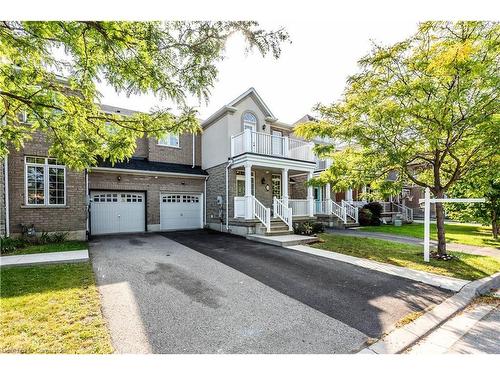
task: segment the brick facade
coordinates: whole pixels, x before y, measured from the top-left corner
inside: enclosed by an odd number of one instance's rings
[[[307,184],[306,186],[307,176],[305,175],[300,175],[298,176],[291,177],[294,182],[296,182],[290,185],[289,194],[289,198],[292,199],[307,199]]]
[[[28,225],[34,224],[36,232],[69,232],[69,238],[85,239],[86,229],[86,208],[85,185],[85,173],[73,171],[66,169],[66,205],[61,207],[39,206],[26,206],[25,201],[25,156],[32,156],[47,157],[48,146],[42,135],[33,136],[33,141],[27,142],[21,151],[11,150],[8,160],[9,178],[9,187],[10,231],[13,236],[21,235],[21,224]]]
[[[157,139],[153,138],[148,138],[148,157],[150,161],[167,162],[192,165],[193,151],[192,146],[193,142],[193,138],[192,134],[181,134],[179,141],[179,148],[159,145]],[[195,135],[195,165],[201,165],[201,135]]]
[[[187,192],[204,193],[204,178],[182,177],[167,177],[148,175],[142,175],[96,172],[89,173],[89,190],[117,190],[125,191],[130,190],[141,191],[145,191],[147,195],[147,216],[146,221],[149,231],[159,230],[160,220],[160,194],[172,192]]]

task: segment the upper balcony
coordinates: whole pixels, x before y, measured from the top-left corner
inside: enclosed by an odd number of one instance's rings
[[[246,153],[252,153],[260,155],[275,157],[279,157],[309,162],[315,162],[315,157],[313,151],[313,142],[307,142],[287,137],[273,135],[266,133],[252,131],[247,129],[243,132],[231,137],[231,158]]]

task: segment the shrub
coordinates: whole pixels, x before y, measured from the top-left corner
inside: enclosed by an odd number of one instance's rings
[[[310,235],[324,232],[324,225],[321,223],[309,221],[307,221],[300,223],[296,223],[294,226],[294,232],[295,234],[304,235]]]
[[[319,233],[323,233],[325,229],[324,224],[320,222],[314,222],[313,225],[312,230],[314,234]]]
[[[56,232],[49,236],[50,242],[56,243],[65,242],[68,236],[68,232]]]
[[[371,219],[371,223],[368,225],[376,225],[374,226],[380,225],[381,220],[380,220],[383,209],[382,205],[378,202],[371,202],[363,206],[363,209],[367,209],[371,212],[372,216]]]
[[[367,208],[363,208],[359,211],[358,218],[359,224],[362,226],[367,226],[372,225],[373,216],[372,212],[368,209]]]
[[[0,253],[3,254],[8,254],[14,251],[19,248],[26,246],[26,243],[24,239],[20,238],[17,238],[5,237],[4,238],[0,238]]]

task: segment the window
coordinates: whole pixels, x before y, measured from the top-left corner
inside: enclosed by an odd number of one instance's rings
[[[245,172],[243,171],[236,171],[236,196],[245,196]],[[251,193],[254,197],[255,195],[255,173],[256,172],[252,171],[251,180]]]
[[[25,183],[26,187],[25,196],[26,205],[66,205],[65,196],[66,189],[65,184],[65,175],[66,173],[65,166],[58,163],[56,159],[50,158],[27,156],[25,159]]]
[[[252,113],[248,112],[245,112],[242,118],[243,126],[243,130],[249,129],[249,130],[253,131],[257,131],[257,120],[256,116]]]
[[[273,174],[272,177],[272,190],[273,196],[279,199],[281,199],[282,195],[281,182],[281,175],[277,174]]]
[[[173,147],[175,147],[180,148],[179,135],[173,134],[166,134],[164,137],[158,140],[158,144],[164,146]]]
[[[27,124],[31,123],[29,122],[28,113],[26,111],[22,111],[18,113],[17,116],[19,123],[23,123]]]

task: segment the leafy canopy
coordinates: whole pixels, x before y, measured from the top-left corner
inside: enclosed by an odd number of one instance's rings
[[[423,187],[429,187],[434,194],[441,195],[457,181],[464,178],[476,168],[489,164],[498,151],[500,142],[499,107],[500,28],[497,22],[427,22],[419,25],[418,30],[412,37],[390,46],[375,45],[370,53],[359,61],[360,72],[349,77],[343,99],[330,105],[317,105],[321,120],[297,126],[296,133],[308,139],[319,136],[332,138],[344,142],[341,150],[332,145],[317,147],[319,156],[333,158],[333,166],[319,178],[333,183],[334,187],[349,184],[354,187],[364,181],[386,195],[399,190],[402,184],[410,182]],[[490,164],[491,169],[499,166]],[[342,180],[339,171],[345,176]]]
[[[0,157],[7,155],[9,147],[21,148],[26,141],[40,134],[51,144],[50,153],[72,168],[79,169],[94,165],[101,158],[114,162],[131,156],[136,146],[136,139],[145,135],[159,137],[166,133],[199,132],[200,127],[194,110],[186,106],[186,98],[191,95],[207,101],[218,74],[216,63],[222,59],[225,42],[233,33],[241,33],[246,38],[248,51],[255,48],[263,55],[270,53],[276,58],[280,55],[282,43],[288,40],[288,35],[284,30],[268,31],[260,29],[257,22],[7,22],[0,22],[0,114],[3,125],[0,129]],[[103,113],[99,105],[100,95],[95,85],[102,80],[112,86],[116,91],[127,95],[152,93],[162,100],[169,99],[182,111],[175,117],[168,108],[154,108],[151,113],[137,113],[129,117]],[[27,122],[17,121],[20,113],[27,113]]]

